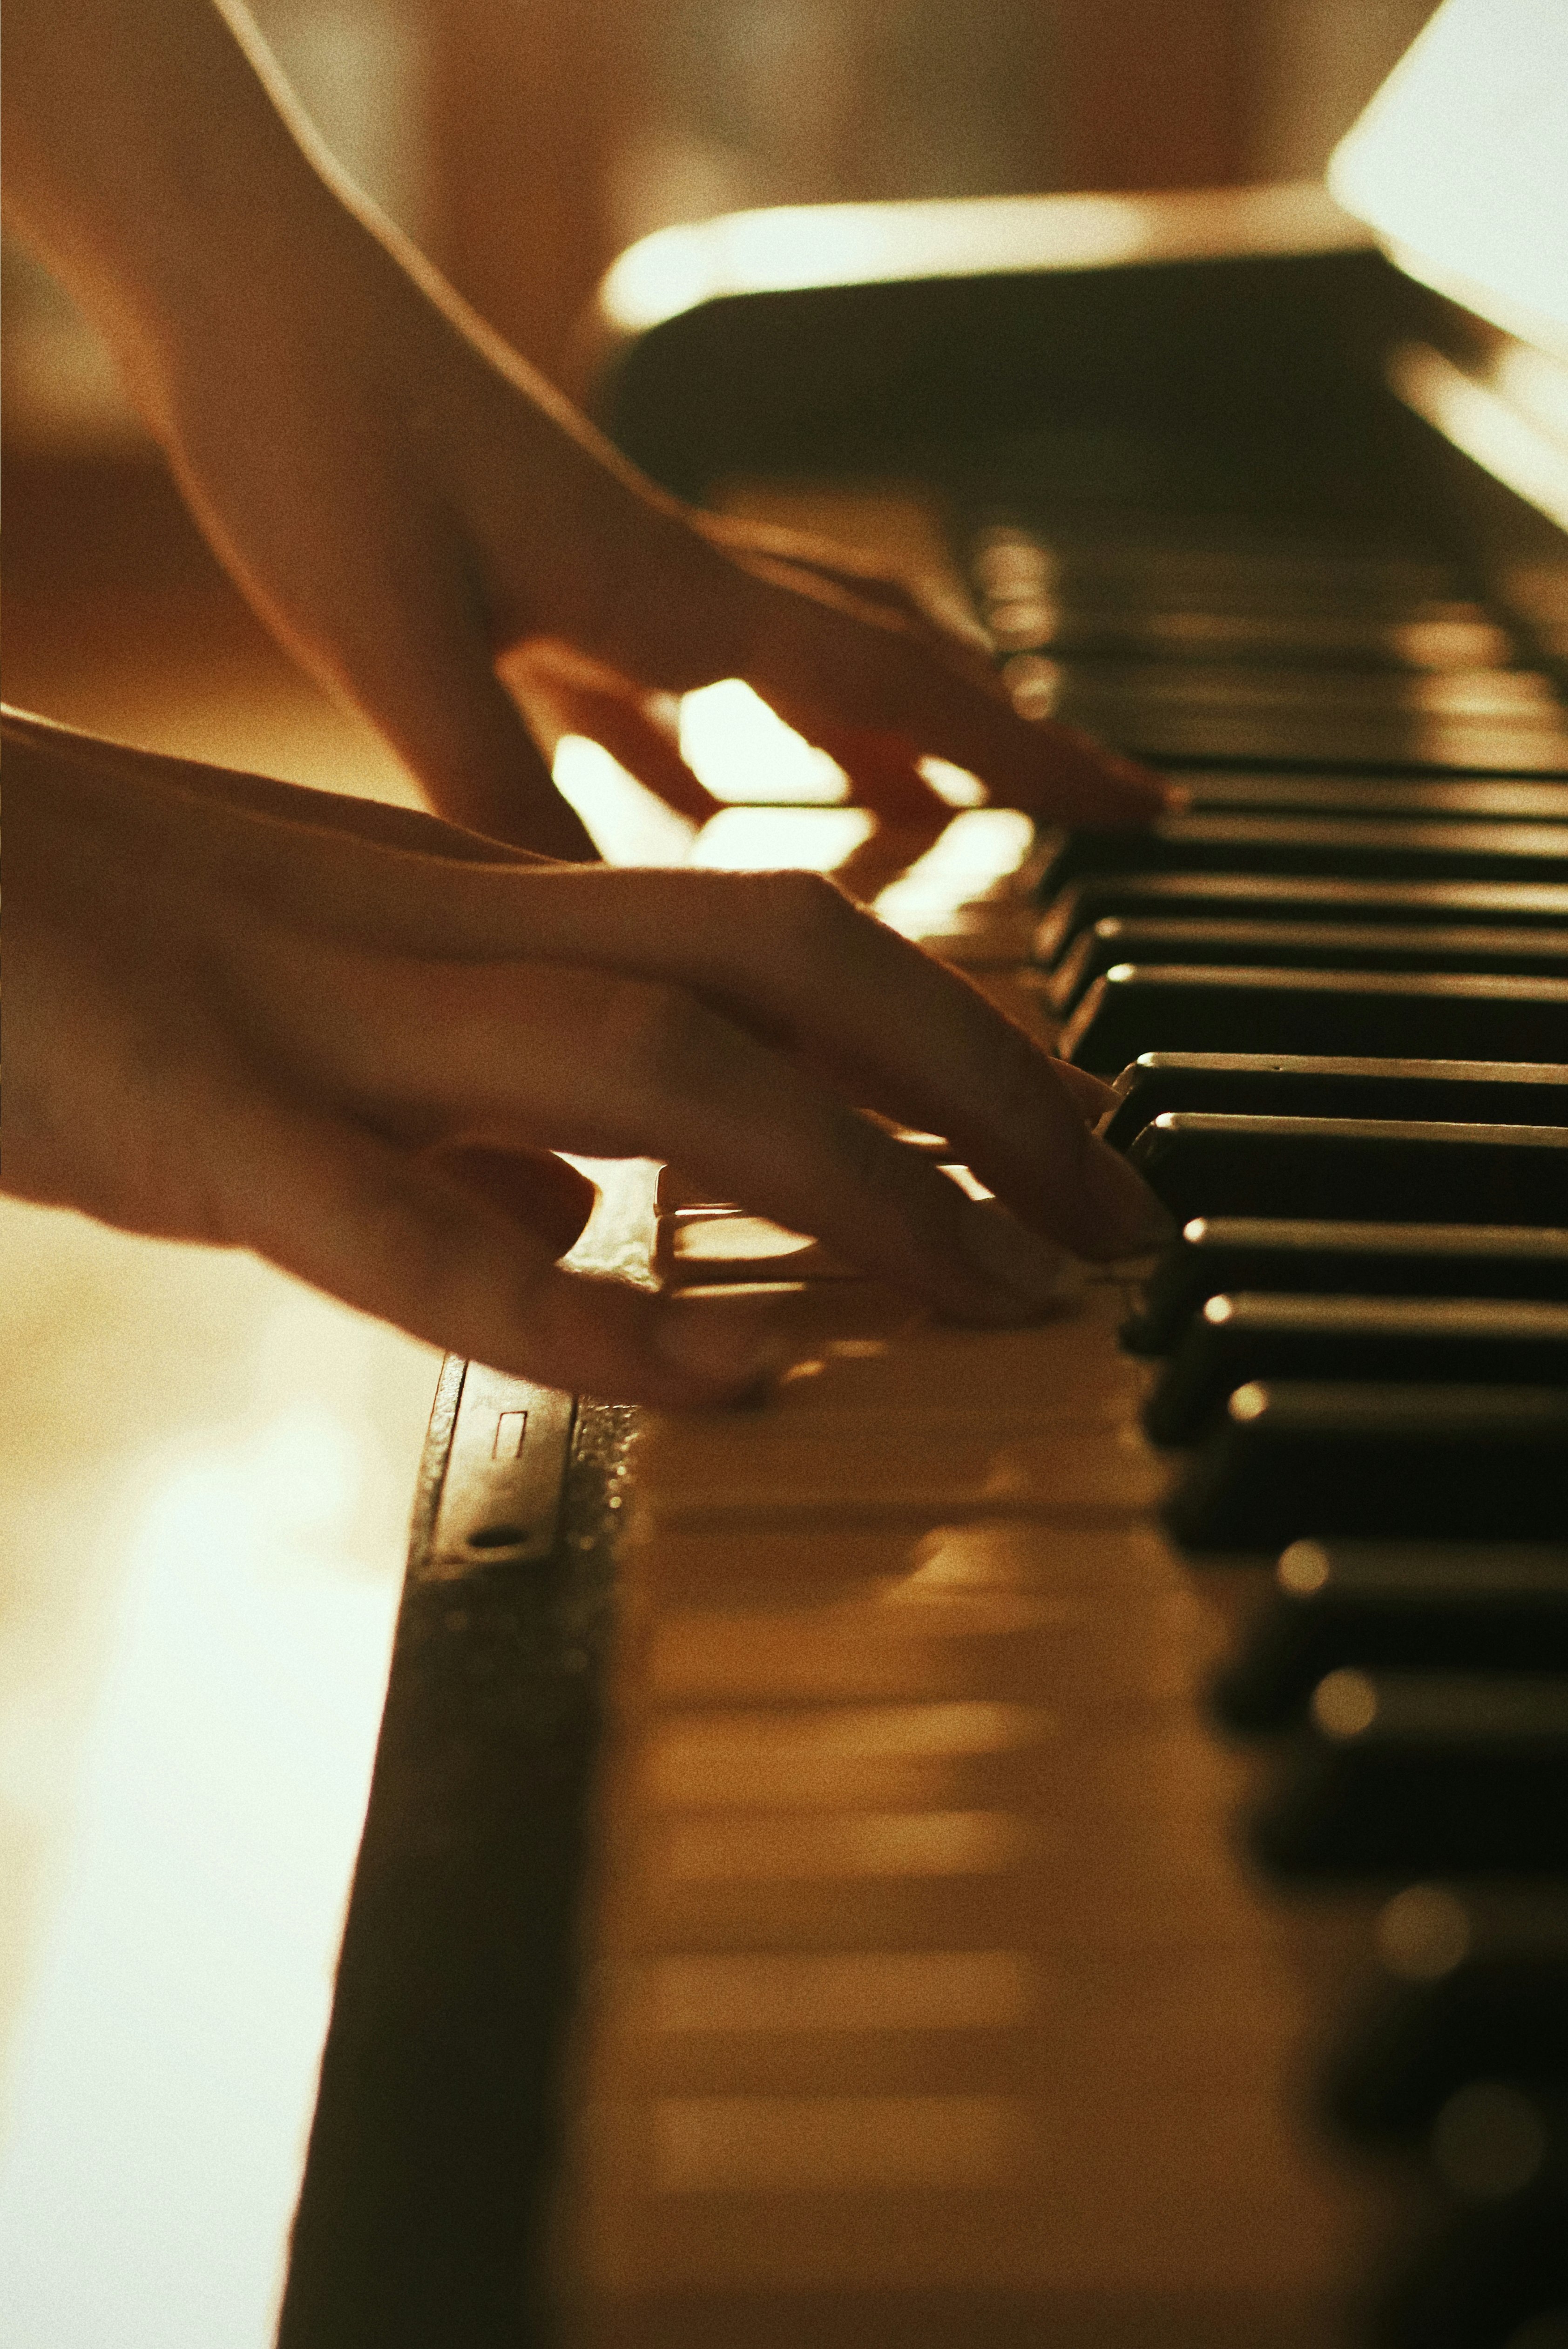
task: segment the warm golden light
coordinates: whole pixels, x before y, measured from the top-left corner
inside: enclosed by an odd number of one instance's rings
[[[1556,0],[1446,0],[1335,152],[1326,175],[1334,197],[1374,229],[1403,267],[1509,330],[1568,353],[1568,13]]]
[[[1471,1931],[1469,1916],[1460,1899],[1439,1886],[1411,1886],[1390,1899],[1380,1912],[1376,1929],[1378,1954],[1390,1971],[1412,1981],[1438,1980],[1460,1964],[1470,1950]]]
[[[7,2069],[0,2194],[0,2336],[32,2349],[99,2349],[106,2341],[174,2349],[268,2349],[326,2022],[345,1895],[364,1813],[393,1625],[409,1458],[387,1458],[372,1392],[394,1356],[428,1390],[429,1355],[259,1268],[216,1260],[215,1277],[238,1309],[234,1352],[259,1346],[252,1400],[239,1413],[127,1464],[102,1532],[119,1588],[102,1680],[81,1744],[70,1830],[62,1840]]]
[[[578,813],[607,863],[664,866],[686,863],[697,827],[671,808],[619,763],[601,744],[584,737],[566,734],[556,745],[552,767],[553,781],[562,795]]]
[[[1484,470],[1561,526],[1568,530],[1568,430],[1560,440],[1549,433],[1492,383],[1471,377],[1434,348],[1419,344],[1405,344],[1395,352],[1388,366],[1391,383],[1400,398]]]
[[[987,803],[988,792],[981,779],[969,771],[940,758],[926,757],[917,761],[918,771],[924,781],[954,809],[962,810],[983,806]]]
[[[1009,1949],[957,1951],[788,1952],[671,1956],[651,1961],[643,1971],[650,2027],[676,2033],[854,2031],[967,2031],[1016,2027],[1027,2020],[1036,1996],[1032,1971],[1025,1953]]]
[[[1282,1555],[1276,1569],[1276,1578],[1280,1588],[1293,1597],[1310,1598],[1323,1590],[1330,1580],[1331,1566],[1327,1555],[1317,1543],[1304,1540],[1292,1543]]]
[[[675,1880],[699,1883],[956,1877],[1007,1874],[1033,1857],[1038,1838],[1030,1820],[1014,1812],[896,1812],[743,1814],[674,1817],[662,1828],[658,1846],[662,1866]]]
[[[717,797],[728,802],[841,802],[848,796],[848,782],[843,771],[827,754],[809,744],[742,680],[733,678],[685,695],[680,709],[679,737],[682,755],[702,782]]]
[[[889,2191],[904,2189],[961,2192],[994,2187],[1016,2168],[1029,2137],[1029,2108],[1022,2099],[995,2095],[738,2096],[661,2097],[651,2107],[655,2174],[659,2189],[667,2194]]]
[[[703,828],[690,861],[705,868],[738,871],[807,870],[828,874],[837,871],[875,830],[875,819],[868,810],[852,807],[736,807],[723,811]]]
[[[1324,1735],[1337,1742],[1347,1742],[1364,1734],[1376,1722],[1379,1709],[1376,1685],[1367,1674],[1353,1668],[1341,1668],[1328,1674],[1315,1689],[1310,1706],[1313,1723]]]
[[[917,936],[951,918],[954,911],[1006,887],[1033,841],[1032,821],[1016,810],[985,807],[962,811],[949,822],[933,846],[877,896],[875,910],[883,922],[907,935]]]
[[[1089,268],[1244,248],[1257,252],[1359,242],[1359,233],[1311,184],[1163,194],[1156,202],[1110,193],[779,207],[733,213],[698,223],[665,228],[634,244],[613,266],[600,288],[600,309],[608,326],[636,334],[706,302],[743,294],[836,285],[1066,267]]]

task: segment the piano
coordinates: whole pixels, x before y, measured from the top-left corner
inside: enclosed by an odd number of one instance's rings
[[[279,2337],[284,2349],[563,2343],[587,2349],[892,2349],[1561,2348],[1568,2340],[1568,286],[1540,265],[1561,240],[1562,154],[1542,130],[1568,61],[1522,50],[1450,6],[1340,155],[1336,183],[1384,236],[1314,189],[836,210],[672,230],[617,264],[601,317],[601,410],[624,448],[683,494],[843,530],[961,574],[1021,706],[1075,717],[1186,781],[1191,803],[1143,834],[1038,835],[995,810],[960,811],[939,838],[868,841],[841,809],[733,806],[696,854],[829,865],[1119,1094],[1109,1126],[1181,1221],[1162,1259],[1088,1271],[1037,1329],[948,1330],[664,1171],[626,1169],[596,1227],[602,1259],[642,1278],[803,1280],[820,1342],[760,1411],[684,1423],[557,1395],[449,1360],[436,1395],[373,1795],[350,1908]],[[1408,218],[1441,151],[1473,203],[1481,121],[1516,122],[1522,150],[1496,160],[1498,278],[1421,251]],[[1541,253],[1509,209],[1534,173]]]

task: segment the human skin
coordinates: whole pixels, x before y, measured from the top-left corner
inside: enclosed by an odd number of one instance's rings
[[[671,694],[738,676],[844,765],[860,797],[894,819],[942,812],[914,762],[931,753],[978,773],[996,799],[1052,819],[1114,823],[1147,818],[1167,795],[1162,782],[1067,728],[1022,719],[1007,704],[974,623],[924,584],[886,580],[841,551],[689,509],[655,489],[486,326],[342,176],[300,113],[246,16],[198,0],[8,0],[4,92],[6,212],[104,332],[199,521],[257,610],[313,674],[384,732],[441,813],[482,833],[570,858],[593,854],[497,664],[550,736],[565,728],[594,737],[687,815],[713,807],[657,714]]]
[[[3,1141],[5,1187],[142,1234],[253,1249],[351,1303],[438,1343],[554,1385],[682,1408],[747,1393],[791,1356],[788,1299],[658,1295],[561,1266],[592,1205],[592,1185],[557,1153],[674,1158],[703,1187],[822,1239],[839,1255],[958,1320],[1008,1325],[1048,1309],[1065,1251],[1108,1257],[1150,1243],[1164,1219],[1130,1169],[1090,1131],[1108,1089],[1053,1061],[969,986],[814,876],[563,865],[485,842],[430,817],[117,748],[12,713],[5,720],[8,791],[7,1027]],[[979,1204],[866,1112],[944,1134],[996,1196]]]
[[[671,1158],[716,1195],[779,1219],[955,1319],[1007,1323],[1046,1309],[1064,1248],[1106,1256],[1147,1243],[1162,1218],[1134,1174],[1088,1132],[1105,1089],[1052,1062],[970,988],[810,876],[603,870],[593,854],[497,664],[542,722],[591,734],[691,816],[711,805],[656,719],[659,697],[737,675],[843,763],[862,797],[902,820],[932,811],[915,759],[934,753],[978,772],[1000,800],[1062,819],[1135,823],[1161,804],[1161,783],[1067,730],[1022,720],[1002,695],[971,623],[839,554],[701,515],[658,492],[475,317],[321,152],[243,16],[189,0],[10,0],[4,91],[8,212],[107,335],[196,515],[256,607],[315,674],[380,727],[446,821],[125,750],[8,716],[7,1066],[0,1174],[7,1189],[147,1234],[248,1247],[418,1335],[557,1385],[684,1406],[748,1392],[791,1351],[788,1314],[759,1298],[664,1298],[562,1268],[593,1194],[561,1153]],[[944,1133],[997,1195],[980,1207],[866,1112]]]

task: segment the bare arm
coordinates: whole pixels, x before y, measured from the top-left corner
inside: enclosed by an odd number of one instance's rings
[[[1150,1244],[1168,1222],[1130,1169],[1088,1130],[1108,1090],[1053,1062],[969,987],[810,875],[624,871],[474,854],[480,843],[438,821],[135,753],[8,715],[7,1015],[2,1167],[6,1188],[146,1234],[247,1247],[415,1334],[556,1385],[683,1406],[742,1393],[789,1357],[789,1314],[754,1298],[659,1297],[561,1267],[592,1203],[591,1186],[556,1153],[672,1157],[711,1191],[828,1241],[834,1252],[960,1320],[1016,1323],[1049,1308],[1062,1249],[1105,1257]],[[945,1133],[997,1195],[978,1205],[862,1110]]]
[[[868,802],[907,812],[923,795],[914,761],[933,752],[978,771],[999,798],[1046,816],[1133,823],[1161,803],[1159,782],[1067,730],[1015,715],[972,638],[927,612],[919,595],[828,551],[712,521],[657,492],[501,342],[345,181],[308,129],[242,10],[209,0],[11,0],[5,87],[7,202],[12,218],[104,329],[207,534],[259,610],[315,676],[366,712],[392,741],[441,812],[479,831],[566,857],[592,853],[496,665],[546,721],[593,734],[688,814],[711,804],[656,719],[656,697],[738,674],[843,762]]]

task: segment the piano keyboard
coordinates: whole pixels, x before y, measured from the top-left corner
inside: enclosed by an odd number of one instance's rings
[[[1568,2340],[1568,720],[1500,619],[1423,543],[1216,522],[1144,539],[1043,531],[1013,513],[978,534],[978,591],[1020,701],[1087,719],[1181,775],[1192,803],[1147,833],[1043,841],[1011,881],[927,897],[910,918],[1040,1037],[1119,1083],[1111,1131],[1187,1223],[1160,1264],[1085,1271],[1040,1327],[995,1334],[944,1328],[800,1239],[666,1182],[651,1255],[664,1278],[800,1283],[813,1348],[762,1410],[697,1421],[647,1416],[610,1469],[624,1525],[567,2034],[544,2033],[561,2086],[543,2287],[560,2338],[583,2349],[1034,2347],[1324,2349],[1341,2342],[1543,2349]],[[554,1401],[454,1364],[444,1381],[416,1580],[426,1596],[495,1592],[544,1543],[569,1433]],[[1331,2054],[1371,1974],[1383,2000]],[[577,1442],[604,1448],[604,1414],[584,1405]]]

